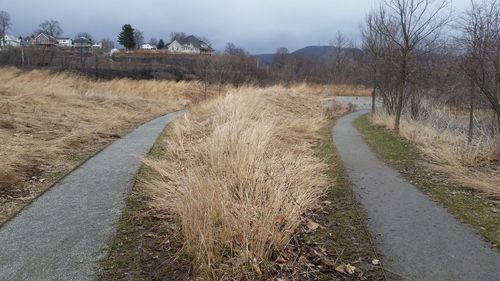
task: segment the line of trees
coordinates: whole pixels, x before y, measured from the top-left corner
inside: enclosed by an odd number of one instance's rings
[[[461,70],[470,81],[471,85],[471,113],[473,109],[473,100],[475,89],[486,97],[496,114],[500,132],[500,105],[499,100],[500,84],[500,2],[496,0],[489,2],[478,2],[472,1],[470,7],[457,22],[457,29],[461,32],[457,39],[457,45],[461,53]]]
[[[451,12],[451,4],[449,0],[384,0],[380,6],[369,12],[362,28],[363,46],[369,67],[368,80],[373,88],[373,110],[375,110],[375,96],[380,97],[385,111],[395,115],[394,129],[398,133],[402,113],[406,110],[412,118],[418,118],[420,111],[420,104],[424,95],[438,94],[452,89],[457,93],[469,92],[469,107],[472,115],[475,100],[479,98],[475,93],[482,93],[497,116],[500,131],[499,83],[500,79],[500,49],[499,2],[495,0],[479,2],[472,0],[469,8],[461,17],[453,18]],[[456,35],[449,37],[443,36],[444,31],[453,31]],[[469,139],[472,139],[472,116],[469,127]],[[460,91],[456,89],[469,89]]]
[[[373,107],[375,111],[375,98],[382,100],[384,110],[395,116],[394,129],[398,132],[402,113],[418,119],[421,114],[421,103],[424,97],[451,100],[461,106],[470,110],[469,139],[473,137],[473,108],[488,106],[494,111],[500,132],[500,84],[500,30],[499,26],[500,8],[499,0],[471,1],[470,7],[458,17],[452,17],[450,0],[381,0],[381,4],[369,12],[362,27],[362,45],[361,50],[339,33],[332,44],[329,57],[317,57],[290,53],[286,47],[278,48],[269,65],[261,63],[242,48],[228,42],[223,53],[210,57],[188,58],[130,58],[125,58],[134,67],[126,66],[125,69],[136,68],[152,69],[151,61],[156,61],[166,79],[186,80],[197,79],[203,81],[206,87],[212,83],[220,88],[227,83],[239,84],[252,82],[262,84],[279,83],[291,83],[302,81],[321,83],[363,83],[372,87]],[[119,36],[119,42],[128,49],[137,47],[144,42],[144,35],[128,24],[123,26]],[[62,32],[57,21],[49,20],[39,25],[39,30],[56,36]],[[0,32],[4,34],[11,27],[8,13],[0,12]],[[166,46],[164,41],[153,38],[148,42],[160,49]],[[180,40],[188,36],[181,32],[173,32],[170,40]],[[17,62],[15,58],[5,58],[6,63]],[[47,64],[44,54],[41,64]]]

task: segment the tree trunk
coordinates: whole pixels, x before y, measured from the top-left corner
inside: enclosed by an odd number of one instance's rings
[[[377,87],[373,86],[372,93],[372,114],[375,113],[375,109],[376,95],[376,88]]]
[[[99,60],[98,55],[99,54],[95,53],[95,77],[96,81],[99,80]]]
[[[83,72],[84,65],[83,54],[83,48],[80,47],[80,55],[81,71]]]
[[[399,134],[400,125],[400,121],[403,107],[403,102],[404,88],[405,83],[404,81],[402,86],[401,84],[401,88],[398,94],[397,100],[396,111],[395,121],[394,128],[396,134]]]
[[[397,99],[396,112],[394,128],[396,134],[399,134],[400,126],[400,121],[403,108],[403,102],[405,91],[407,79],[407,60],[408,56],[406,52],[403,50],[402,58],[401,73],[401,83]]]
[[[22,44],[21,47],[21,63],[24,67],[25,59],[24,52],[24,48]]]
[[[470,89],[470,102],[469,121],[468,140],[469,145],[472,141],[473,137],[473,124],[474,106],[474,83],[471,79],[470,84],[471,82]]]
[[[376,97],[377,81],[377,69],[378,71],[377,65],[377,61],[376,56],[373,62],[372,72],[373,71],[372,75],[373,75],[372,81],[373,85],[372,94],[372,114],[374,114],[376,109]]]

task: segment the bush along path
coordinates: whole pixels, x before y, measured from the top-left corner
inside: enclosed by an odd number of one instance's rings
[[[106,242],[113,233],[122,208],[124,199],[144,156],[167,124],[184,113],[180,111],[153,120],[141,126],[125,137],[112,144],[64,178],[57,184],[27,207],[14,218],[0,228],[0,280],[94,280],[96,263],[106,253]]]
[[[363,141],[361,136],[351,123],[367,111],[359,111],[339,119],[333,131],[334,142],[344,163],[358,197],[368,214],[370,230],[374,236],[378,247],[383,256],[383,261],[388,270],[400,276],[402,280],[500,280],[500,253],[494,249],[475,232],[471,226],[459,222],[443,208],[433,201],[411,184],[405,181],[400,174],[380,161]]]

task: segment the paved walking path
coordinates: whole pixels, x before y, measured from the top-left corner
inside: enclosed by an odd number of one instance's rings
[[[414,280],[487,281],[500,280],[500,252],[491,248],[470,226],[458,221],[443,208],[431,200],[414,186],[405,181],[400,174],[377,159],[352,125],[352,121],[367,111],[359,111],[339,119],[333,130],[333,138],[353,184],[359,200],[368,213],[370,230],[375,237],[378,248],[383,256],[383,262],[388,269],[402,276],[406,280]]]
[[[16,217],[0,228],[0,280],[94,280],[96,262],[105,254],[106,243],[112,234],[124,203],[124,199],[143,158],[167,124],[184,112],[175,112],[156,119],[141,126],[128,135],[112,144],[96,155],[27,207]]]

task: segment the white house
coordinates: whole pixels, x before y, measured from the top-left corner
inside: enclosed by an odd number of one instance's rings
[[[0,40],[0,47],[15,47],[19,47],[21,44],[21,40],[18,38],[14,36],[10,35],[5,35],[4,40],[1,40],[1,37]],[[5,40],[5,46],[4,46],[4,42]]]
[[[170,52],[175,53],[198,54],[213,54],[214,50],[205,42],[192,35],[182,38],[173,40],[168,46],[167,48]]]
[[[58,46],[68,48],[73,47],[73,40],[67,37],[57,37],[56,39],[58,43]]]
[[[102,42],[98,42],[100,43],[94,43],[92,46],[93,49],[102,49]]]
[[[156,46],[155,46],[148,44],[143,44],[141,47],[141,49],[150,50],[156,50]]]

